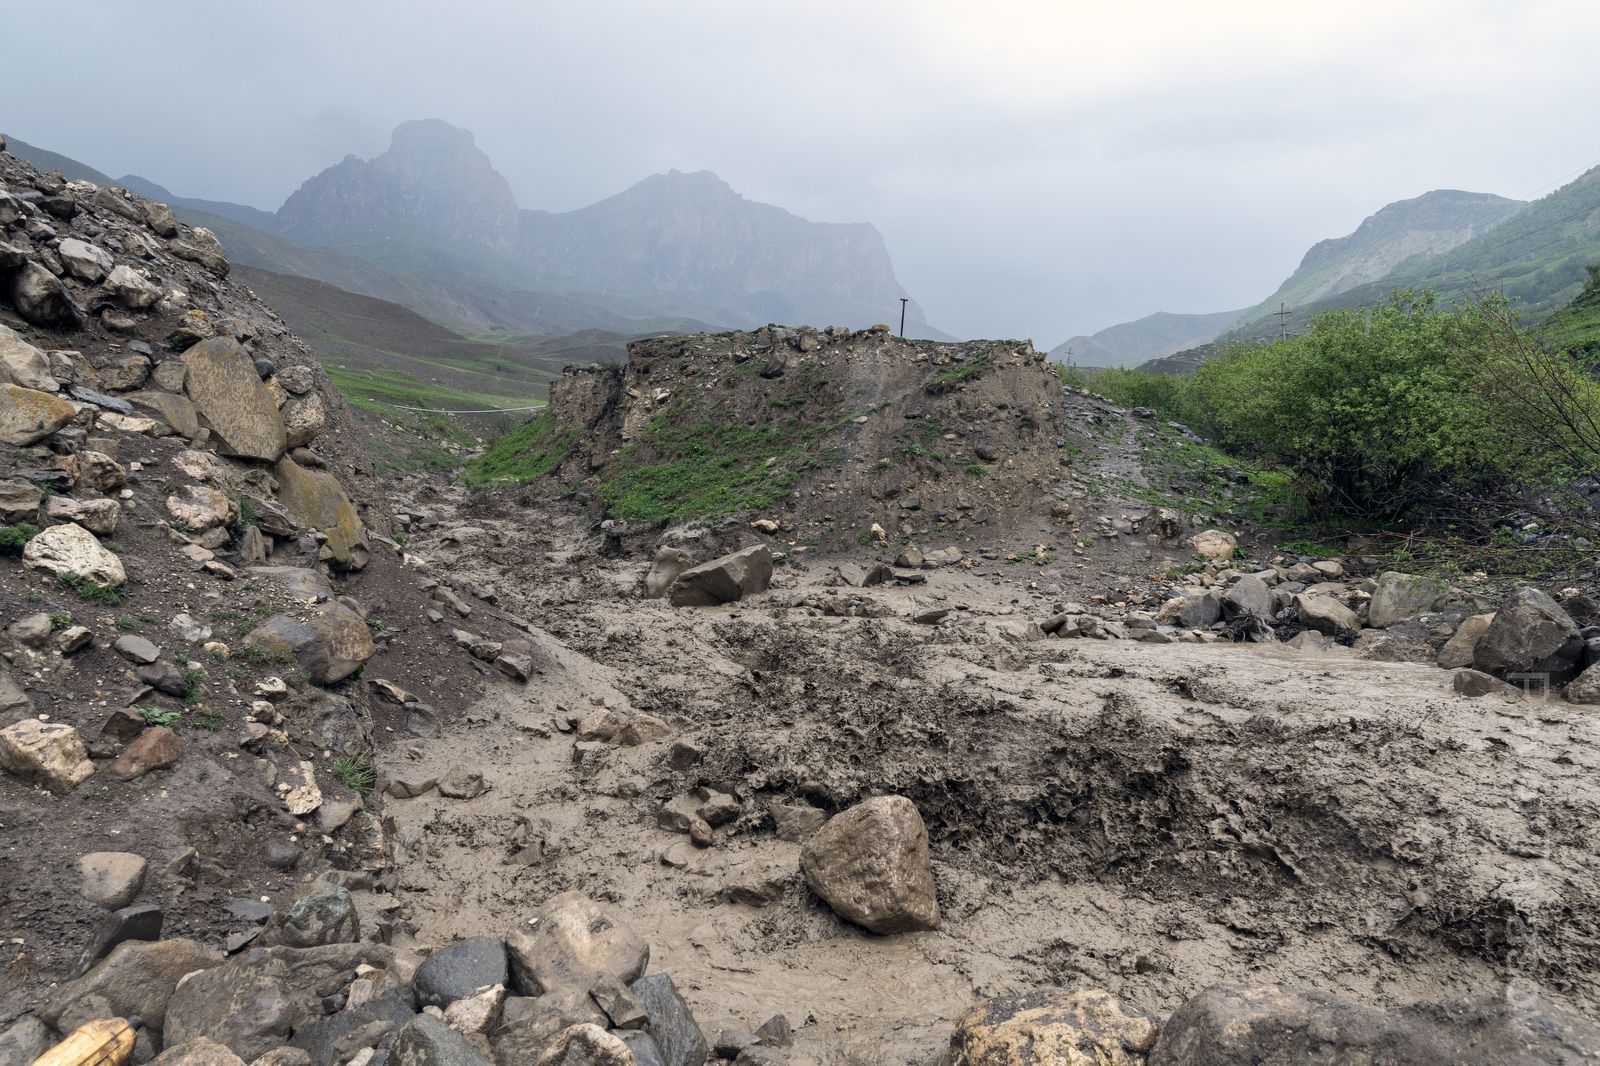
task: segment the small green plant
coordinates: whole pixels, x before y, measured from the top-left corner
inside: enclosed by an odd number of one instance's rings
[[[126,588],[121,586],[103,586],[92,580],[69,571],[63,571],[57,574],[59,583],[70,589],[82,598],[99,604],[112,605],[122,602],[128,595]]]
[[[237,681],[245,679],[249,676],[248,672],[239,668],[235,668],[229,671],[228,676],[233,680]]]
[[[345,595],[345,588],[340,585],[332,585],[331,588],[335,597]]]
[[[989,473],[989,469],[978,463],[968,464],[965,469],[967,473],[980,477],[985,476]]]
[[[169,711],[154,707],[138,707],[136,708],[147,725],[154,727],[161,727],[170,729],[181,720],[182,714],[178,711]]]
[[[254,502],[246,495],[240,494],[235,498],[241,515],[233,527],[240,530],[258,524],[257,512]]]
[[[213,660],[220,663],[227,659],[227,652],[220,648],[211,650],[210,655]]]
[[[92,790],[84,793],[85,798],[91,800],[103,801],[109,799],[109,787],[98,790]]]
[[[384,629],[384,624],[380,619],[372,618],[366,619],[366,623],[373,631],[380,631]]]
[[[135,629],[139,623],[137,619],[130,615],[124,615],[117,618],[116,623],[119,629],[130,630]]]
[[[72,623],[72,614],[65,612],[49,614],[53,632],[68,628]]]
[[[240,637],[246,636],[256,628],[256,622],[252,620],[247,619],[240,622],[235,628],[235,633]]]
[[[331,768],[332,775],[346,787],[364,796],[370,793],[375,782],[375,775],[366,752],[356,755],[345,755],[334,761]]]
[[[160,618],[156,615],[148,613],[145,613],[138,616],[139,621],[146,624],[153,624],[159,622]]]
[[[20,555],[26,543],[39,533],[39,527],[26,523],[0,529],[0,555]]]
[[[37,603],[43,600],[43,595],[34,590],[27,597],[27,601],[31,603]]]
[[[237,611],[229,609],[215,609],[210,612],[210,617],[217,621],[233,621],[242,617],[241,613]]]
[[[170,496],[182,491],[182,486],[175,483],[168,483],[163,485],[161,490],[164,495]]]
[[[225,722],[225,718],[221,711],[210,709],[199,711],[196,717],[196,725],[211,731],[217,731]]]
[[[393,539],[397,545],[403,549],[408,546],[408,540],[404,535],[396,534]]]
[[[120,554],[124,552],[125,548],[120,542],[112,540],[102,541],[102,545],[106,550],[116,554]]]

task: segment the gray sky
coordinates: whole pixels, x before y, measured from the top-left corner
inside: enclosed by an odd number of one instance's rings
[[[1032,337],[1040,347],[1159,310],[1209,313],[1263,300],[1316,240],[1345,234],[1384,203],[1444,187],[1523,197],[1600,159],[1600,117],[1590,105],[1600,87],[1600,5],[1587,0],[1501,2],[1179,3],[717,2],[439,3],[276,0],[270,4],[57,0],[32,16],[73,27],[71,56],[49,47],[15,48],[0,67],[0,129],[118,175],[135,172],[182,194],[276,208],[303,180],[352,152],[365,159],[386,149],[391,128],[409,118],[439,117],[473,131],[524,207],[561,211],[595,202],[665,169],[713,170],[743,194],[818,221],[872,221],[885,235],[900,279],[939,328],[963,336]]]

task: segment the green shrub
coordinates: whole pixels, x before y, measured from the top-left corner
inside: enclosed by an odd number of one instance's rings
[[[170,728],[181,719],[182,715],[180,711],[168,711],[153,707],[136,707],[147,726]]]
[[[348,788],[364,796],[371,792],[375,781],[375,774],[367,754],[344,756],[334,761],[330,769],[333,776]]]
[[[0,555],[20,555],[26,543],[39,533],[39,527],[26,523],[20,523],[16,525],[0,529]]]
[[[52,631],[57,631],[67,629],[72,623],[72,614],[65,612],[59,613],[51,613],[49,616],[52,626]]]
[[[69,571],[61,571],[57,576],[59,583],[71,590],[81,597],[92,602],[109,605],[118,604],[128,597],[126,586],[102,586],[92,580]]]

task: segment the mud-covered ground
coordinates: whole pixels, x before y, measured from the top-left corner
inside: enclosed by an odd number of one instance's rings
[[[478,800],[389,800],[386,811],[403,856],[397,879],[425,944],[502,931],[552,892],[576,888],[610,901],[652,942],[653,966],[671,972],[705,1024],[730,1016],[753,1026],[779,1011],[799,1027],[799,1061],[934,1062],[954,1021],[978,997],[1048,985],[1106,988],[1137,1006],[1163,1014],[1214,981],[1275,981],[1328,989],[1374,1005],[1440,999],[1532,981],[1549,1000],[1592,1014],[1595,1004],[1593,824],[1600,737],[1587,710],[1562,703],[1456,697],[1443,670],[1271,646],[1015,640],[1005,623],[1049,611],[1022,579],[935,569],[926,584],[859,590],[826,586],[827,567],[780,574],[771,593],[718,609],[679,609],[638,598],[647,555],[611,555],[582,516],[477,503],[448,536],[420,533],[411,546],[439,568],[494,584],[508,610],[535,619],[560,665],[527,689],[499,685],[443,739],[393,748],[381,764],[395,774],[430,776],[470,760],[494,785]],[[795,873],[797,846],[776,840],[769,803],[811,803],[831,813],[882,792],[913,798],[929,827],[944,924],[938,932],[879,938],[837,920]],[[656,811],[674,795],[701,784],[736,794],[744,811],[706,850],[656,826]],[[636,747],[577,745],[565,724],[602,706],[666,718],[673,736]],[[770,878],[788,870],[786,894],[764,908],[719,901],[730,884]],[[893,618],[833,617],[794,603],[863,595],[892,609]],[[960,602],[965,625],[917,626],[906,615]],[[685,740],[703,752],[699,762],[674,770],[671,746]]]

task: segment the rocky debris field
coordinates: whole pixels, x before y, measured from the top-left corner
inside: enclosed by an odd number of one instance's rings
[[[13,378],[0,469],[0,1066],[23,1066],[87,1020],[139,1015],[133,1060],[175,1066],[427,1066],[803,1064],[1582,1062],[1596,1059],[1595,676],[1597,606],[1584,592],[1392,573],[1363,556],[1287,557],[1256,528],[1075,487],[1142,477],[1143,417],[1061,389],[1016,344],[903,350],[874,332],[684,339],[650,357],[669,395],[627,393],[646,368],[568,375],[569,399],[611,390],[564,429],[569,480],[485,496],[437,474],[377,477],[325,379],[220,263],[188,258],[136,197],[56,182],[0,154],[12,210],[4,244],[59,283],[54,322],[12,299],[3,368]],[[873,366],[856,431],[823,419],[745,472],[779,471],[786,492],[717,524],[625,518],[609,485],[656,492],[629,463],[671,442],[649,430],[676,389],[700,390],[756,424],[796,417],[788,382]],[[68,230],[166,295],[136,308],[83,276]],[[1000,474],[977,490],[917,465],[924,435],[963,460],[987,444]],[[317,396],[321,433],[291,445],[292,397]],[[618,447],[616,411],[648,395],[656,413]],[[801,451],[850,431],[858,446],[802,464]],[[936,383],[953,408],[907,420]],[[1079,429],[1097,452],[1060,466]],[[717,383],[743,366],[763,387]]]

